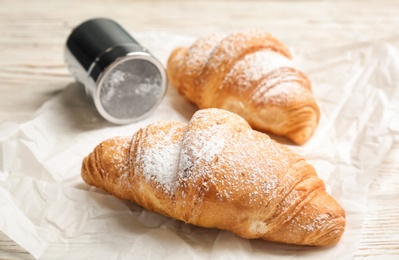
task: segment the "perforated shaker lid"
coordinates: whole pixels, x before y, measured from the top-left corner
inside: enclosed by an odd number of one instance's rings
[[[165,70],[161,63],[127,33],[120,25],[109,19],[97,18],[85,22],[73,30],[67,41],[66,48],[66,61],[71,72],[79,82],[85,85],[86,90],[93,98],[96,108],[103,117],[109,121],[118,124],[125,124],[136,121],[147,115],[157,107],[166,92],[167,83]]]

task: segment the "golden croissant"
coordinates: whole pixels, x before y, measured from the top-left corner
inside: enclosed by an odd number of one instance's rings
[[[119,198],[129,200],[149,210],[195,225],[208,228],[216,228],[230,231],[243,238],[254,239],[258,238],[271,241],[293,244],[323,246],[337,243],[345,229],[345,211],[326,191],[323,181],[318,178],[314,168],[301,157],[262,133],[251,129],[247,122],[236,114],[216,108],[197,111],[187,125],[179,122],[157,122],[140,129],[131,137],[116,137],[102,142],[84,160],[82,166],[82,178],[88,183],[109,192]]]
[[[189,47],[178,47],[171,54],[167,63],[167,74],[172,85],[191,102],[195,104],[201,109],[214,107],[225,109],[240,115],[255,129],[285,137],[298,144],[303,144],[311,137],[319,121],[319,108],[313,96],[311,82],[307,76],[297,68],[291,59],[291,55],[286,46],[269,34],[255,30],[232,34],[225,36],[216,34],[208,37],[198,39]]]

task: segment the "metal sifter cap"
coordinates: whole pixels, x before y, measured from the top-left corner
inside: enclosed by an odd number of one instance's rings
[[[108,121],[118,124],[127,124],[138,120],[144,117],[154,110],[163,98],[167,87],[167,82],[165,70],[161,63],[134,39],[118,24],[110,19],[96,18],[87,21],[75,28],[67,39],[65,51],[65,58],[68,68],[77,81],[84,85],[87,93],[91,96],[98,111]]]

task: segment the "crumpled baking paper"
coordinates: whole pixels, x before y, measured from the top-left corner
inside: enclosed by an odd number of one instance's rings
[[[347,228],[341,240],[336,246],[321,248],[280,244],[257,240],[245,240],[225,231],[195,227],[145,210],[130,202],[121,200],[85,184],[80,177],[81,160],[102,140],[117,135],[131,135],[141,127],[158,120],[172,120],[187,122],[197,109],[170,87],[161,104],[152,115],[137,123],[124,126],[115,126],[101,119],[81,86],[71,82],[64,90],[42,106],[31,120],[21,124],[5,123],[0,124],[0,230],[37,258],[46,259],[200,259],[288,259],[294,256],[307,259],[320,259],[324,256],[339,259],[352,259],[360,242],[362,220],[366,210],[368,186],[377,172],[399,131],[398,105],[399,95],[399,50],[391,44],[382,42],[360,44],[332,49],[307,51],[295,50],[294,59],[313,81],[315,95],[321,109],[321,120],[316,132],[309,142],[302,146],[285,143],[289,147],[306,158],[316,169],[319,175],[325,182],[328,190],[347,211]],[[177,46],[190,44],[194,39],[163,33],[152,32],[134,34],[137,39],[165,64],[172,49]]]

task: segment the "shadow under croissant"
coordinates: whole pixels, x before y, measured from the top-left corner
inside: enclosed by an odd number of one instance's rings
[[[298,144],[297,144],[285,137],[276,135],[270,132],[264,131],[254,128],[253,129],[257,131],[258,131],[267,135],[272,139],[277,142],[284,145],[289,145],[298,146]]]
[[[167,93],[171,98],[171,104],[172,108],[185,118],[188,122],[191,119],[194,114],[198,109],[196,105],[188,101],[185,97],[178,93],[178,92],[174,87],[169,84]]]

